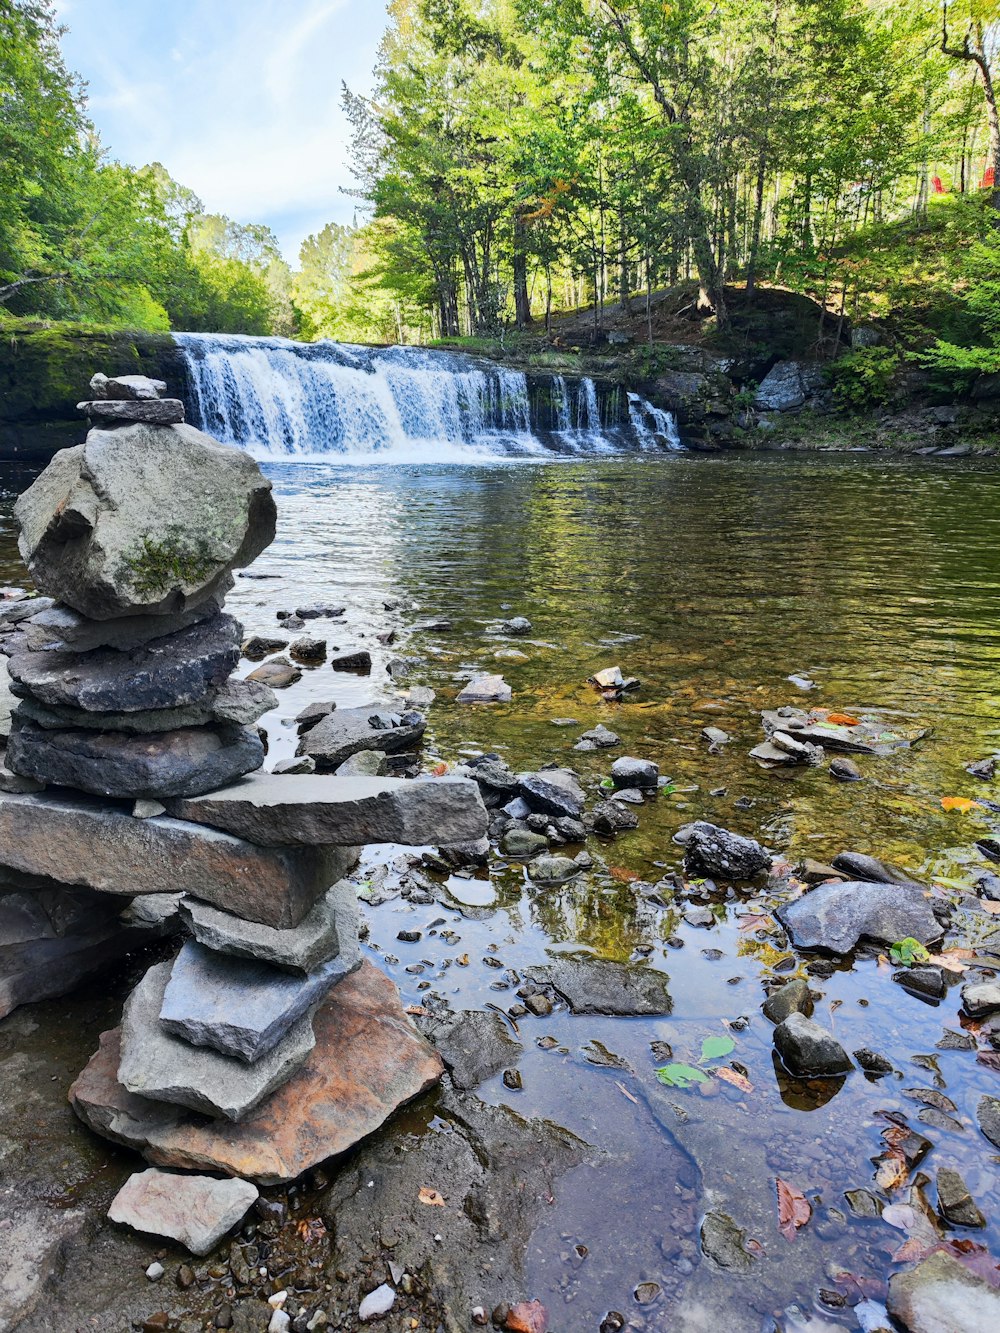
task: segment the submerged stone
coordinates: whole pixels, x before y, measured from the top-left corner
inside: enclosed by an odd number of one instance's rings
[[[506,1023],[498,1014],[473,1010],[459,1012],[441,1019],[435,1019],[423,1025],[424,1035],[429,1038],[443,1058],[449,1070],[453,1085],[460,1089],[471,1089],[515,1063],[523,1050],[522,1044],[512,1037]]]
[[[19,549],[38,588],[92,619],[103,620],[144,612],[174,614],[207,599],[229,579],[231,569],[246,566],[274,539],[276,510],[269,483],[252,457],[239,449],[219,443],[189,425],[157,426],[133,424],[107,430],[91,430],[85,444],[61,451],[16,503],[15,515],[21,530]]]
[[[776,1025],[781,1023],[793,1013],[798,1012],[811,1017],[813,1006],[808,983],[802,979],[793,979],[772,992],[762,1007],[764,1016]]]
[[[168,962],[152,966],[125,1002],[121,1032],[121,1058],[117,1077],[126,1090],[144,1098],[175,1103],[212,1116],[238,1123],[287,1081],[303,1063],[315,1044],[310,1016],[299,1017],[278,1046],[251,1065],[208,1048],[194,1046],[166,1031],[159,1020],[173,964]]]
[[[116,1195],[108,1211],[109,1219],[138,1231],[174,1240],[196,1255],[206,1255],[239,1223],[260,1195],[258,1189],[247,1181],[236,1179],[220,1180],[209,1176],[171,1174],[152,1168],[131,1176]]]
[[[463,687],[455,701],[459,703],[483,703],[510,702],[512,695],[511,688],[500,675],[488,675],[475,678]]]
[[[994,1333],[1000,1325],[1000,1292],[948,1253],[939,1250],[910,1270],[893,1274],[889,1281],[887,1308],[909,1333]]]
[[[941,937],[943,929],[931,909],[926,890],[918,885],[849,881],[824,883],[779,908],[776,913],[797,948],[820,949],[839,954],[849,953],[862,938],[886,944],[913,937],[925,945]]]
[[[680,829],[673,840],[686,848],[685,869],[689,875],[720,878],[727,880],[750,880],[771,866],[771,856],[759,842],[704,821],[697,821]]]
[[[631,966],[597,958],[578,958],[562,957],[547,964],[524,968],[525,975],[536,984],[550,986],[563,996],[574,1013],[622,1016],[664,1015],[672,1013],[672,1002],[669,992],[669,976],[649,968]]]
[[[316,1045],[299,1072],[239,1124],[233,1125],[185,1112],[178,1107],[132,1095],[116,1081],[121,1032],[103,1033],[100,1048],[70,1089],[70,1102],[88,1127],[120,1144],[139,1150],[151,1163],[189,1170],[208,1170],[248,1178],[265,1185],[289,1181],[328,1158],[342,1154],[379,1127],[399,1107],[435,1084],[444,1072],[440,1059],[407,1019],[392,981],[371,964],[367,963],[336,987],[314,1017]]]
[[[520,794],[526,800],[533,810],[556,817],[579,818],[585,803],[585,795],[575,774],[569,769],[547,769],[538,772],[521,775],[519,781]]]

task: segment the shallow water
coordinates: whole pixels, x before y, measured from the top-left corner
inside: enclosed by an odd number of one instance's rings
[[[713,928],[691,928],[676,905],[658,906],[632,888],[680,866],[672,832],[694,817],[757,836],[790,859],[828,859],[846,847],[880,856],[918,875],[944,877],[955,890],[989,867],[972,845],[998,822],[987,810],[945,813],[941,796],[999,796],[964,773],[963,764],[999,749],[1000,468],[994,463],[887,462],[864,457],[671,457],[537,465],[357,467],[265,465],[279,499],[279,538],[253,569],[274,579],[239,579],[229,604],[251,631],[276,630],[275,611],[321,600],[347,604],[346,623],[308,622],[334,646],[370,646],[376,663],[372,679],[307,669],[269,718],[270,764],[294,752],[294,716],[309,698],[335,698],[341,707],[395,696],[383,666],[396,653],[420,658],[407,682],[433,685],[425,765],[496,749],[516,768],[569,762],[594,791],[618,753],[654,758],[674,788],[641,807],[639,830],[606,845],[590,839],[596,868],[561,890],[529,887],[519,864],[494,863],[489,878],[450,880],[452,908],[415,908],[399,900],[369,910],[373,953],[414,1003],[425,980],[458,1009],[513,1002],[505,974],[482,963],[488,948],[518,975],[551,952],[585,951],[666,971],[675,1008],[667,1019],[569,1016],[520,1020],[522,1092],[491,1079],[480,1095],[564,1125],[599,1150],[596,1163],[568,1173],[526,1252],[526,1293],[544,1299],[556,1330],[596,1329],[605,1310],[622,1310],[638,1328],[737,1328],[858,1325],[829,1292],[857,1301],[858,1287],[837,1274],[848,1270],[878,1297],[904,1234],[883,1222],[852,1219],[842,1192],[871,1184],[886,1111],[901,1112],[936,1144],[921,1169],[957,1164],[991,1225],[985,1233],[963,1233],[1000,1253],[1000,1194],[991,1149],[974,1122],[980,1095],[1000,1092],[999,1076],[966,1051],[934,1052],[944,1027],[958,1030],[958,989],[936,1007],[906,994],[872,952],[817,978],[817,1016],[851,1052],[866,1045],[890,1057],[900,1074],[873,1083],[857,1071],[840,1084],[806,1086],[778,1078],[760,1005],[768,977],[807,973],[773,930],[765,902],[717,901]],[[933,729],[916,747],[860,761],[863,783],[835,784],[825,768],[764,773],[747,756],[761,738],[758,711],[790,702],[877,715],[893,726]],[[661,1087],[649,1042],[669,1041],[676,1059],[697,1063],[704,1037],[731,1032],[752,1093],[712,1080],[707,1094]],[[708,1208],[730,1213],[764,1249],[746,1278],[722,1273],[697,1253],[697,1223]],[[812,1219],[791,1244],[777,1233],[774,1176],[790,1180],[815,1203]],[[512,704],[474,708],[453,703],[460,684],[478,671],[501,671],[514,690]],[[904,1089],[942,1090],[956,1103],[960,1131],[927,1126]],[[643,684],[623,705],[602,704],[585,678],[615,663]],[[578,754],[573,742],[599,720],[622,735],[621,749]],[[21,581],[6,501],[0,509],[0,579]],[[398,928],[424,928],[443,915],[462,940],[397,944]],[[623,1060],[615,1070],[590,1065],[583,1048],[596,1038]],[[534,623],[526,640],[501,637],[497,620],[520,613]],[[699,732],[711,723],[734,737],[721,755],[710,755]],[[654,1304],[639,1307],[631,1292],[644,1280],[664,1287]],[[381,649],[374,635],[395,627],[400,639]],[[565,1257],[575,1243],[590,1250],[582,1266]],[[419,621],[445,618],[451,628],[420,630]],[[952,943],[969,944],[973,931],[961,922]],[[403,609],[385,612],[386,598],[403,597]]]

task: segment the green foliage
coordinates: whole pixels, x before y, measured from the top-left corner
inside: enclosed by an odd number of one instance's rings
[[[705,1083],[709,1081],[708,1075],[703,1071],[695,1067],[681,1063],[671,1063],[656,1070],[657,1079],[662,1083],[670,1087],[687,1088],[697,1083]]]
[[[883,406],[890,402],[893,379],[900,363],[899,355],[889,348],[874,346],[853,351],[837,359],[830,366],[830,376],[834,398],[841,407],[854,411]]]
[[[890,948],[890,959],[893,964],[908,967],[920,963],[926,963],[931,956],[925,946],[912,937],[907,937],[892,944]]]
[[[731,1053],[736,1048],[736,1044],[730,1037],[720,1035],[705,1038],[702,1044],[702,1051],[700,1059],[700,1063],[710,1060],[722,1058]]]
[[[216,562],[206,542],[192,542],[190,534],[178,528],[161,541],[156,541],[144,536],[129,556],[122,563],[132,587],[141,595],[154,594],[165,590],[174,584],[195,585],[202,583],[215,566]]]

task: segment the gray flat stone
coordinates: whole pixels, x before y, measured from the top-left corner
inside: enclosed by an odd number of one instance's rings
[[[89,431],[85,444],[60,451],[17,502],[14,513],[21,530],[19,549],[39,590],[99,621],[137,614],[176,614],[215,595],[230,579],[232,569],[247,566],[274,538],[276,511],[270,484],[249,454],[221,443],[188,425],[129,425]]]
[[[131,897],[151,893],[186,892],[212,905],[279,929],[298,925],[321,897],[355,865],[356,848],[264,848],[220,831],[170,818],[135,819],[128,810],[91,799],[25,795],[0,796],[0,864],[23,874],[41,876],[57,883]]]
[[[508,1067],[516,1064],[523,1051],[523,1045],[512,1036],[506,1023],[498,1014],[473,1010],[459,1012],[445,1018],[432,1020],[422,1025],[422,1030],[438,1051],[449,1070],[454,1086],[460,1089],[471,1089]]]
[[[466,684],[457,696],[456,703],[485,703],[510,702],[512,695],[511,688],[500,675],[487,675],[478,677]]]
[[[167,384],[163,381],[140,375],[128,375],[109,377],[99,372],[91,378],[89,386],[94,399],[124,400],[131,401],[156,399],[166,392]]]
[[[585,796],[574,773],[566,769],[553,769],[520,775],[519,782],[520,794],[535,811],[555,816],[578,818],[584,808]]]
[[[93,712],[132,712],[179,707],[202,701],[224,684],[239,662],[242,627],[230,616],[221,614],[131,650],[100,649],[87,653],[47,651],[14,654],[8,664],[14,694],[28,695],[49,706],[78,708]]]
[[[108,400],[97,399],[79,402],[76,409],[99,423],[143,423],[164,426],[170,426],[185,422],[184,403],[178,399]]]
[[[776,915],[788,931],[796,948],[820,949],[839,954],[849,953],[862,938],[888,944],[911,937],[926,945],[942,936],[943,930],[931,909],[926,890],[917,885],[850,881],[822,884],[777,910]]]
[[[849,1056],[831,1033],[796,1010],[774,1029],[773,1039],[781,1059],[790,1073],[798,1077],[838,1077],[850,1071],[853,1067]]]
[[[310,1015],[299,1018],[280,1045],[252,1066],[204,1047],[196,1047],[164,1030],[159,1017],[173,964],[169,962],[152,967],[128,998],[123,1012],[121,1058],[117,1076],[126,1090],[142,1097],[182,1105],[209,1115],[238,1123],[288,1080],[306,1060],[315,1043]]]
[[[126,733],[78,729],[50,730],[15,716],[6,754],[7,765],[13,772],[46,784],[67,787],[105,797],[162,799],[198,795],[259,768],[266,753],[257,730],[225,724],[132,736]]]
[[[139,615],[127,616],[108,621],[95,621],[64,605],[49,603],[31,615],[22,628],[30,648],[82,652],[89,652],[103,648],[128,651],[187,628],[220,613],[222,609],[222,600],[220,596],[211,598],[174,615]]]
[[[208,1047],[249,1064],[256,1064],[280,1044],[297,1021],[321,1002],[330,988],[359,966],[362,958],[357,943],[302,978],[262,962],[214,952],[196,941],[187,941],[174,961],[160,1012],[161,1026],[168,1032],[198,1047]]]
[[[260,682],[230,678],[221,688],[201,702],[177,708],[104,713],[73,708],[45,705],[32,698],[15,699],[18,716],[46,729],[55,730],[68,728],[126,732],[137,734],[171,731],[183,728],[211,725],[219,722],[251,725],[277,705],[277,699],[272,690]]]
[[[354,846],[383,842],[417,845],[471,841],[481,837],[487,832],[487,816],[475,783],[460,779],[415,780],[319,775],[269,774],[261,772],[202,797],[170,803],[171,812],[186,820],[208,824],[264,845],[302,845],[329,844]]]
[[[343,879],[328,891],[296,927],[279,929],[247,921],[237,915],[212,907],[193,898],[183,898],[180,908],[182,917],[197,941],[216,952],[264,962],[298,975],[306,975],[339,954],[349,955],[357,949],[359,912],[356,890],[352,883]]]
[[[336,771],[337,775],[343,777],[359,776],[378,777],[384,776],[387,771],[387,757],[383,752],[372,750],[362,750],[352,755],[339,766]],[[303,758],[308,759],[308,755]]]
[[[977,1120],[982,1134],[1000,1151],[1000,1098],[984,1095],[980,1100],[977,1107]]]
[[[932,1254],[911,1270],[893,1274],[889,1281],[887,1308],[909,1333],[994,1333],[1000,1325],[1000,1292],[948,1253],[940,1251]]]
[[[598,958],[557,958],[549,964],[524,968],[525,976],[540,985],[550,985],[566,999],[574,1013],[588,1013],[620,1016],[665,1015],[672,1012],[672,1002],[669,992],[669,976],[647,968],[630,966]]]
[[[386,753],[395,753],[417,748],[426,728],[425,719],[418,713],[398,714],[371,704],[363,708],[340,709],[320,719],[300,740],[297,753],[311,755],[322,768],[335,769],[353,754],[363,750],[379,750]]]
[[[961,995],[964,1007],[969,1015],[975,1018],[985,1016],[1000,1009],[1000,982],[994,981],[984,981],[976,983],[968,983],[962,987]]]
[[[239,1223],[259,1196],[257,1188],[246,1180],[170,1173],[151,1168],[130,1177],[116,1195],[108,1211],[108,1219],[141,1232],[175,1240],[197,1256],[206,1255]]]

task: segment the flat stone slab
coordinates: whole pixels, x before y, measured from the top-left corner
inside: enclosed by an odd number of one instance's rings
[[[598,958],[566,958],[555,959],[551,963],[523,968],[526,977],[540,985],[550,985],[566,999],[574,1013],[602,1014],[619,1016],[658,1015],[670,1014],[672,1010],[668,976],[652,969],[630,966]]]
[[[100,649],[90,652],[41,651],[15,654],[8,662],[14,694],[29,695],[45,704],[82,709],[93,712],[133,712],[151,709],[174,708],[201,701],[224,684],[239,662],[242,627],[232,616],[221,614],[130,650]]]
[[[361,956],[357,946],[326,962],[303,978],[262,963],[215,952],[195,941],[187,941],[173,963],[159,1016],[163,1030],[197,1047],[208,1047],[252,1066],[276,1049],[299,1019],[316,1006],[336,983],[360,966]]]
[[[513,1037],[507,1024],[499,1014],[483,1011],[462,1011],[441,1019],[433,1019],[422,1024],[423,1033],[432,1041],[448,1068],[454,1087],[464,1090],[473,1088],[507,1067],[516,1065],[523,1052],[523,1045]]]
[[[197,940],[209,949],[238,958],[259,960],[297,975],[306,975],[330,959],[357,951],[359,911],[355,885],[343,879],[327,892],[296,927],[279,929],[247,921],[237,915],[212,907],[193,898],[184,898],[180,905],[181,916]]]
[[[205,1047],[196,1047],[165,1031],[159,1019],[173,964],[167,962],[151,967],[126,1001],[123,1014],[120,1061],[117,1078],[127,1090],[145,1098],[176,1103],[235,1123],[246,1117],[302,1065],[315,1043],[310,1016],[300,1017],[277,1047],[251,1066]]]
[[[937,1251],[910,1270],[896,1273],[890,1277],[887,1304],[888,1311],[911,1333],[994,1333],[1000,1325],[1000,1292],[950,1254]]]
[[[585,795],[574,772],[567,769],[553,769],[519,775],[519,789],[522,796],[534,810],[556,817],[579,818],[585,803]]]
[[[779,908],[776,913],[797,948],[820,949],[839,954],[849,953],[862,938],[888,944],[906,938],[914,938],[925,945],[940,938],[944,931],[931,909],[926,889],[916,884],[905,884],[850,881],[824,883]]]
[[[15,699],[18,717],[46,729],[83,729],[147,734],[222,723],[233,723],[243,726],[253,724],[264,714],[277,706],[277,699],[272,690],[263,683],[231,677],[223,686],[200,702],[176,708],[103,713],[68,707],[45,705],[32,698]]]
[[[1,795],[0,800],[0,865],[62,884],[122,895],[186,892],[214,906],[279,929],[297,926],[322,896],[354,866],[357,856],[355,848],[264,848],[222,832],[167,817],[137,819],[127,810],[92,799],[27,795]]]
[[[108,400],[97,399],[79,402],[76,409],[84,413],[93,420],[104,422],[146,423],[166,426],[183,423],[185,418],[183,401],[176,399]]]
[[[300,739],[297,753],[310,755],[323,767],[333,769],[359,750],[379,750],[385,753],[395,753],[417,748],[427,726],[422,715],[415,713],[398,714],[371,704],[363,708],[339,709],[323,718]]]
[[[195,799],[171,802],[170,810],[180,818],[217,827],[263,845],[364,845],[373,843],[434,844],[477,840],[487,832],[487,816],[476,783],[461,779],[414,780],[309,774],[270,774],[261,772]]]
[[[133,1148],[157,1165],[197,1171],[206,1170],[247,1178],[265,1186],[290,1181],[327,1159],[342,1154],[376,1130],[398,1108],[435,1084],[443,1074],[442,1061],[405,1015],[394,983],[369,962],[337,986],[314,1016],[315,1047],[300,1070],[264,1104],[237,1125],[230,1125],[130,1094],[117,1082],[121,1030],[102,1034],[100,1048],[70,1089],[69,1098],[76,1112],[90,1128],[117,1143]]]
[[[222,596],[208,599],[174,615],[136,615],[120,617],[109,621],[96,621],[62,604],[52,604],[48,600],[23,623],[22,630],[28,647],[33,650],[59,650],[71,652],[90,652],[105,647],[127,652],[154,640],[168,636],[220,613],[223,605]]]
[[[230,724],[188,728],[142,735],[80,729],[49,730],[15,716],[6,753],[6,763],[13,772],[48,785],[64,786],[101,796],[135,799],[159,799],[200,794],[261,767],[265,756],[263,741],[255,730]]]
[[[60,451],[17,502],[14,513],[20,528],[19,549],[38,589],[97,621],[138,614],[176,614],[211,597],[229,583],[232,569],[248,566],[275,537],[276,509],[269,482],[251,456],[184,424],[165,426],[133,423],[90,431],[84,444]]]
[[[132,1175],[114,1198],[108,1212],[109,1219],[141,1232],[175,1240],[197,1256],[206,1255],[239,1223],[260,1195],[258,1189],[248,1181],[233,1178],[222,1180],[204,1175],[180,1175],[152,1168]]]

